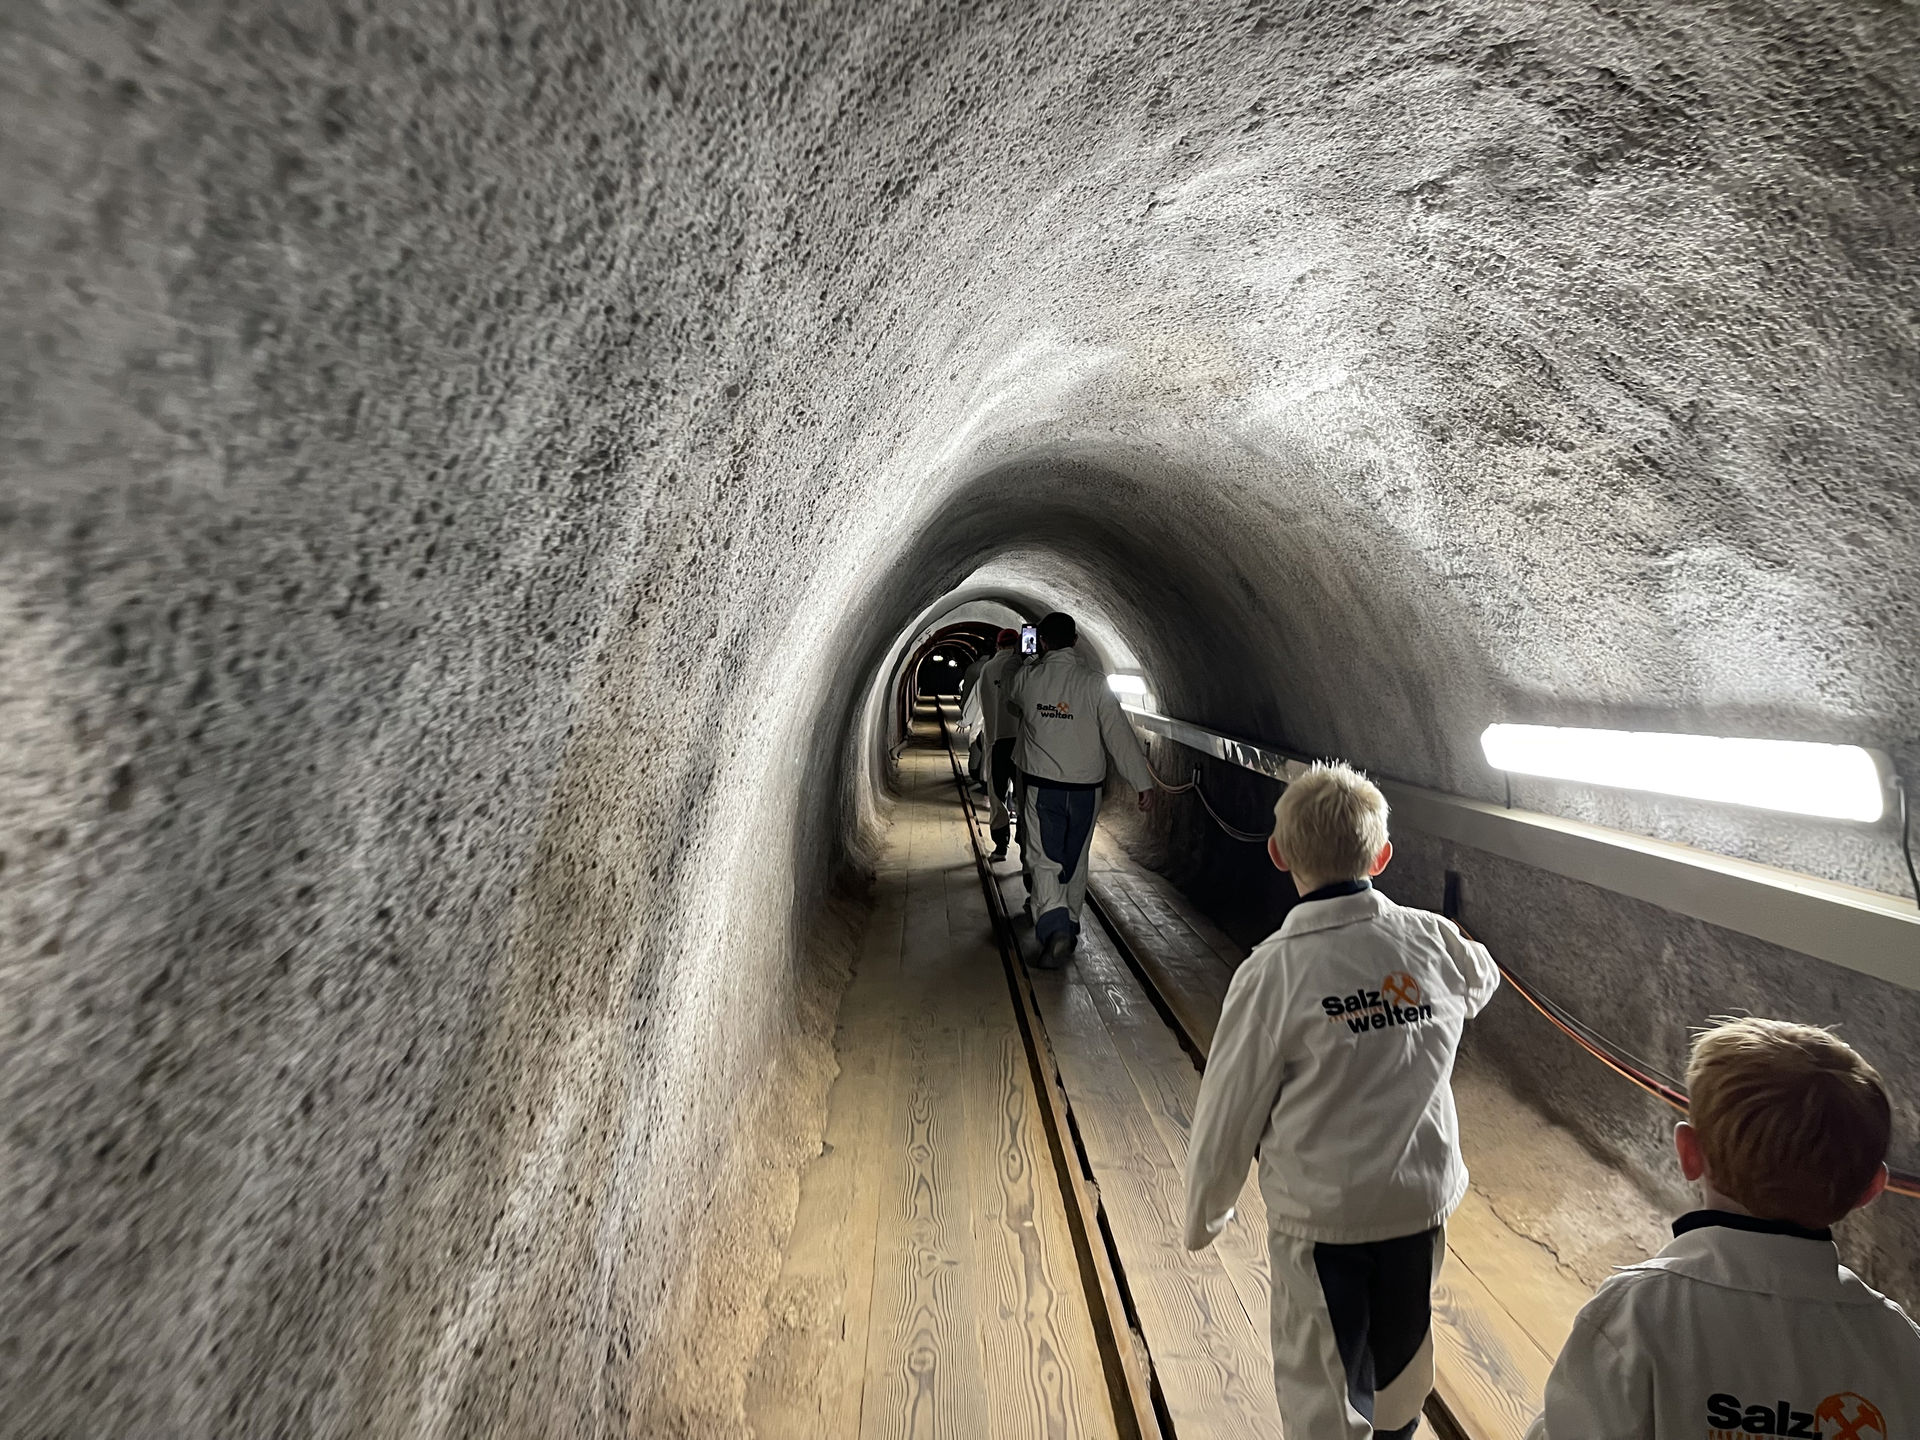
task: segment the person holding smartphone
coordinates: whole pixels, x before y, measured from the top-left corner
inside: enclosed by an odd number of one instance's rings
[[[1046,969],[1061,966],[1077,946],[1093,829],[1110,767],[1139,793],[1139,806],[1145,810],[1155,783],[1145,752],[1102,673],[1077,650],[1077,627],[1071,616],[1055,611],[1036,626],[1039,655],[1009,674],[1007,712],[1016,723],[1012,756],[1020,774],[1023,867],[1028,878],[1029,904]]]

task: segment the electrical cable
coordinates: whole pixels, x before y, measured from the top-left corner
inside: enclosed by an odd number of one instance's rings
[[[1199,789],[1196,781],[1195,792],[1207,812],[1221,830],[1231,838],[1239,842],[1265,845],[1269,839],[1268,835],[1244,831],[1235,827],[1223,818],[1213,806],[1203,790]]]
[[[1904,779],[1896,775],[1892,781],[1899,796],[1900,806],[1900,831],[1902,852],[1910,882],[1913,888],[1916,902],[1920,904],[1920,874],[1916,869],[1911,840],[1909,797]]]
[[[1165,780],[1155,771],[1149,760],[1148,765],[1149,772],[1159,788],[1173,794],[1183,793],[1196,788],[1198,771],[1194,771],[1196,779],[1188,781],[1184,784],[1176,786]]]
[[[1689,1111],[1689,1096],[1683,1087],[1627,1053],[1623,1047],[1592,1030],[1553,1003],[1533,991],[1496,957],[1494,961],[1504,981],[1527,1003],[1587,1053],[1614,1072],[1684,1115]],[[1887,1191],[1904,1197],[1920,1199],[1920,1176],[1890,1169]],[[1475,938],[1455,919],[1463,935]]]
[[[1245,843],[1266,844],[1268,835],[1244,831],[1234,826],[1220,815],[1199,785],[1200,770],[1196,768],[1192,773],[1193,778],[1181,785],[1172,785],[1165,781],[1149,764],[1149,770],[1158,788],[1173,794],[1192,792],[1196,794],[1206,812],[1220,829],[1232,839]]]

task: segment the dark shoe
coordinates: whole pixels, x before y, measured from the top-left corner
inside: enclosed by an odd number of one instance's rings
[[[1065,931],[1054,934],[1047,942],[1041,954],[1041,967],[1047,969],[1058,969],[1065,965],[1072,954],[1074,947],[1074,937]]]
[[[994,863],[1006,861],[1008,855],[1008,847],[1003,841],[995,847],[988,857],[989,861]]]

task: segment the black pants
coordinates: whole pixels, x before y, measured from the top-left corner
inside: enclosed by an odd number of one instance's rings
[[[1434,1230],[1378,1242],[1347,1245],[1315,1244],[1312,1257],[1345,1372],[1349,1404],[1372,1423],[1375,1419],[1375,1396],[1405,1378],[1416,1383],[1408,1399],[1417,1405],[1430,1387],[1431,1292],[1443,1233]],[[1412,1435],[1418,1424],[1417,1411],[1411,1419],[1381,1415],[1395,1428],[1375,1430],[1380,1440],[1401,1440]],[[1411,1376],[1405,1373],[1418,1359],[1426,1369]]]
[[[993,743],[988,771],[989,794],[993,802],[991,834],[997,848],[1007,845],[1012,819],[1017,813],[1011,802],[1015,793],[1016,771],[1013,761],[1015,738],[998,739]]]

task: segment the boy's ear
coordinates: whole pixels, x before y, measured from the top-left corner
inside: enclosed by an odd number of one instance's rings
[[[1390,841],[1385,843],[1373,861],[1368,873],[1369,877],[1377,876],[1386,868],[1390,861],[1393,853],[1393,848]]]
[[[1276,835],[1269,835],[1266,845],[1267,852],[1271,861],[1275,868],[1283,872],[1289,871],[1289,867],[1278,847]]]
[[[1853,1208],[1857,1210],[1868,1206],[1884,1192],[1889,1181],[1890,1173],[1887,1165],[1883,1162],[1878,1168],[1862,1195],[1855,1203]]]
[[[1683,1176],[1688,1182],[1699,1181],[1705,1174],[1705,1156],[1696,1131],[1687,1121],[1676,1123],[1674,1134],[1675,1147]]]

